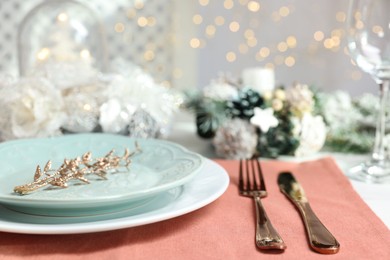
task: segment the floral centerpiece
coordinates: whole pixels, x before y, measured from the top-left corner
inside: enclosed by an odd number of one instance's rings
[[[323,118],[316,109],[316,98],[313,91],[306,85],[297,83],[287,88],[281,87],[271,90],[260,92],[248,86],[242,86],[230,82],[224,78],[213,81],[200,92],[188,95],[187,107],[194,110],[196,117],[197,132],[202,138],[211,138],[217,154],[222,157],[231,159],[246,158],[256,155],[267,157],[276,157],[280,155],[307,155],[319,151],[324,145],[327,134],[327,129]]]

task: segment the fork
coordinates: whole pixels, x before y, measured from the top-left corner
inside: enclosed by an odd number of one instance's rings
[[[261,249],[272,249],[283,250],[287,247],[277,231],[272,225],[261,202],[261,198],[267,197],[267,193],[264,180],[264,179],[259,161],[256,159],[248,160],[247,158],[245,161],[245,167],[243,167],[243,160],[240,160],[239,171],[239,191],[240,195],[244,196],[251,197],[255,200],[256,212],[256,234],[255,239],[257,247]],[[243,168],[245,168],[245,175]],[[250,163],[251,167],[248,167]]]

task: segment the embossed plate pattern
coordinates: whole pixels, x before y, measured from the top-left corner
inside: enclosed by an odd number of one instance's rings
[[[52,138],[21,140],[7,142],[0,144],[0,204],[13,210],[36,215],[61,216],[78,216],[103,214],[126,209],[145,203],[161,192],[180,186],[192,179],[201,169],[204,163],[203,157],[171,142],[152,139],[135,139],[118,135],[102,134],[78,134]],[[13,193],[13,188],[18,185],[31,182],[37,165],[44,166],[48,160],[52,160],[53,168],[60,166],[65,158],[75,158],[90,150],[94,158],[103,156],[113,148],[119,154],[123,153],[126,146],[131,151],[135,149],[136,140],[143,151],[139,155],[133,156],[130,171],[108,174],[108,180],[92,180],[90,184],[86,185],[79,182],[72,182],[67,189],[43,189],[24,196]]]

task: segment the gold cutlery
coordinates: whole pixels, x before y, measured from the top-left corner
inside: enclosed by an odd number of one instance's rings
[[[242,159],[240,160],[239,171],[239,191],[240,195],[250,197],[254,199],[256,207],[256,234],[255,239],[257,247],[261,249],[272,249],[283,250],[287,247],[284,242],[278,233],[272,225],[269,219],[261,202],[261,198],[267,197],[267,193],[264,180],[264,179],[259,161],[256,159],[251,160],[245,160],[245,166]]]
[[[284,172],[279,174],[278,179],[278,184],[280,189],[287,197],[298,209],[304,222],[307,233],[309,240],[309,244],[312,249],[320,253],[325,254],[334,254],[338,252],[340,248],[340,244],[336,239],[329,231],[321,222],[312,209],[310,205],[303,189],[290,172]]]

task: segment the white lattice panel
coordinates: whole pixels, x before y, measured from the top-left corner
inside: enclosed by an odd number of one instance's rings
[[[103,24],[107,35],[108,51],[109,60],[113,60],[117,58],[124,58],[139,65],[152,74],[155,79],[160,82],[171,80],[172,60],[171,16],[173,5],[172,0],[165,1],[153,0],[110,0],[112,1],[98,0],[91,1],[83,0],[79,2],[86,5],[96,12]],[[44,1],[38,0],[0,0],[0,72],[18,75],[17,52],[17,38],[18,26],[28,12]]]

